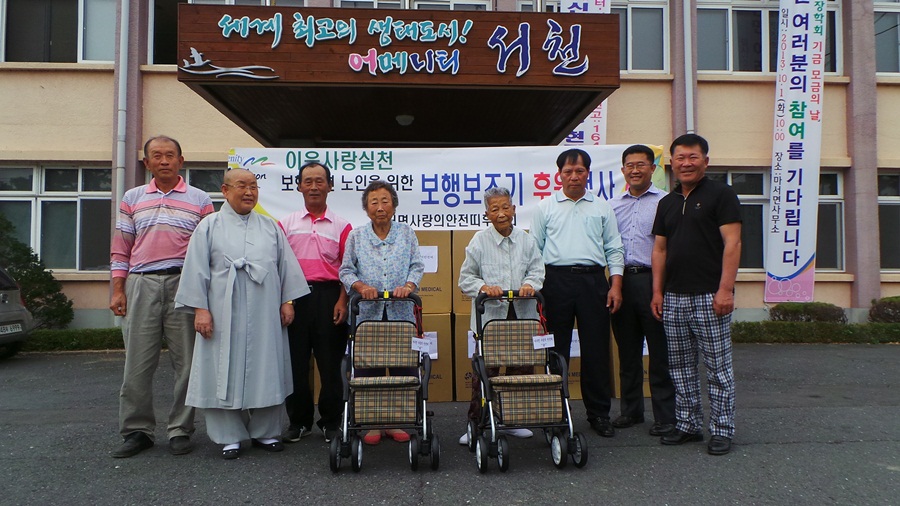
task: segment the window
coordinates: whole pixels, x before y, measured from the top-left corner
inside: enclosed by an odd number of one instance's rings
[[[742,245],[740,269],[764,269],[767,220],[769,205],[769,173],[765,170],[751,170],[742,168],[721,172],[708,172],[707,177],[730,185],[738,195],[741,203],[742,231]],[[844,265],[843,250],[843,197],[842,180],[839,173],[823,172],[820,175],[817,231],[816,270],[843,270]],[[900,217],[900,207],[898,207],[898,217]]]
[[[35,249],[48,268],[89,271],[96,270],[108,270],[111,216],[111,170],[107,168],[51,166],[37,167],[0,167],[0,211],[15,225],[16,238]]]
[[[400,1],[372,0],[340,0],[339,6],[343,8],[363,8],[386,9],[398,9],[402,8]]]
[[[3,25],[0,29],[3,33],[4,49],[3,62],[77,62],[90,61],[113,62],[116,44],[115,36],[117,24],[117,0],[5,0],[6,10]]]
[[[188,3],[199,4],[237,5],[247,5],[251,6],[255,5],[266,6],[305,6],[304,0],[189,0]]]
[[[620,70],[628,72],[643,71],[665,71],[667,67],[666,55],[667,51],[665,42],[668,38],[668,17],[665,4],[641,3],[630,2],[627,6],[614,4],[611,13],[619,15],[619,25]]]
[[[881,0],[875,0],[874,22],[876,57],[876,72],[890,72],[895,73],[900,72],[900,31],[897,26],[900,22],[900,3]]]
[[[177,16],[178,4],[187,2],[187,0],[154,0],[152,4],[150,26],[151,25],[149,46],[151,53],[147,60],[154,64],[174,64],[178,62],[177,54]]]
[[[485,11],[490,10],[491,0],[482,1],[474,0],[415,0],[412,8],[420,10],[443,10],[466,11]]]
[[[553,13],[560,12],[560,7],[559,1],[556,0],[544,1],[544,12]],[[530,0],[520,1],[517,4],[517,10],[523,12],[534,12],[534,6],[535,2]]]
[[[697,11],[697,71],[756,72],[777,72],[778,2],[766,0],[756,2],[736,1],[730,5],[719,3],[701,3]],[[837,2],[829,0],[826,21],[824,68],[826,72],[837,72],[837,53],[835,49],[839,39],[837,17]],[[758,9],[760,2],[767,8]]]
[[[764,245],[765,211],[768,206],[768,178],[766,172],[739,172],[735,171],[726,173],[706,173],[710,178],[730,185],[738,195],[741,203],[742,233],[742,242],[740,268],[749,269],[763,269],[765,254]]]
[[[223,184],[225,169],[191,168],[182,170],[181,174],[185,179],[187,183],[200,189],[208,193],[212,199],[215,210],[219,211],[225,200],[224,196],[221,192],[221,185]]]
[[[878,174],[878,198],[880,245],[880,261],[882,270],[900,270],[900,250],[894,241],[900,228],[900,173],[891,173],[883,172]]]

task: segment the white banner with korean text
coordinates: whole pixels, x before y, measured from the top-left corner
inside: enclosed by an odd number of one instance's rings
[[[560,144],[573,146],[586,145],[603,145],[607,143],[607,120],[608,100],[604,100],[571,132],[566,137]],[[559,9],[563,12],[580,13],[611,14],[611,2],[607,0],[586,0],[584,1],[573,1],[562,4]]]
[[[329,207],[357,227],[370,221],[362,206],[362,191],[374,180],[385,180],[395,188],[400,199],[394,219],[418,230],[478,230],[487,226],[482,198],[484,191],[497,185],[509,189],[517,209],[516,222],[522,229],[530,226],[533,212],[540,200],[560,189],[556,159],[565,148],[554,146],[533,147],[356,149],[262,148],[236,148],[229,151],[228,168],[243,168],[255,172],[260,189],[257,211],[279,219],[303,207],[302,195],[297,191],[295,180],[299,167],[310,161],[318,161],[331,168],[335,189],[328,198]],[[584,146],[592,161],[587,190],[605,200],[622,193],[626,188],[621,169],[621,155],[627,145]],[[664,172],[661,168],[662,146],[649,145],[654,151],[658,168],[653,180],[658,187],[666,189]]]
[[[771,195],[766,244],[766,288],[764,298],[765,302],[812,301],[814,291],[819,177],[824,76],[826,0],[781,0],[779,9],[778,72],[776,88],[771,176]]]

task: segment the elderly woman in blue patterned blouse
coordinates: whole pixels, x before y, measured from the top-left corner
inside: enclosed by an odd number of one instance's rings
[[[394,297],[405,297],[416,291],[424,271],[424,263],[421,256],[416,235],[408,225],[392,221],[398,202],[396,190],[388,183],[379,180],[371,183],[363,192],[362,204],[371,221],[370,225],[353,229],[347,238],[343,262],[339,273],[340,279],[348,291],[356,291],[363,299],[372,300],[385,291],[390,291]],[[361,303],[357,322],[368,320],[403,320],[416,322],[411,304],[405,302]],[[408,434],[398,428],[386,431],[395,441],[404,442],[409,440]],[[363,439],[366,444],[377,444],[381,438],[381,432],[376,430],[368,433]],[[356,370],[359,376],[378,375],[379,371]],[[414,371],[400,370],[391,370],[391,374],[416,375]]]

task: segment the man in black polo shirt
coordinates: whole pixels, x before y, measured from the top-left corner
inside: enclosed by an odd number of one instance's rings
[[[676,388],[676,430],[661,438],[661,444],[674,445],[703,440],[703,416],[698,364],[698,351],[702,354],[707,373],[711,417],[709,421],[710,438],[708,454],[723,455],[730,451],[734,430],[734,383],[730,326],[734,303],[734,286],[740,257],[741,241],[740,204],[735,192],[728,186],[705,177],[708,160],[708,142],[697,134],[685,134],[674,140],[670,148],[672,169],[679,183],[673,192],[662,199],[658,206],[653,232],[656,237],[652,254],[653,294],[651,305],[655,317],[663,321],[668,344],[670,373]]]

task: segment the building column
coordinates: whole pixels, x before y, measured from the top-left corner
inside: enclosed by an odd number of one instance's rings
[[[127,93],[124,106],[127,115],[125,131],[126,156],[125,161],[125,190],[144,183],[144,168],[137,153],[142,149],[142,78],[139,66],[147,63],[148,39],[148,2],[137,0],[128,0],[129,10],[127,48],[118,47],[120,26],[116,28],[116,62],[114,86],[117,91],[122,78],[127,79]],[[111,141],[113,146],[112,152],[115,156],[117,149],[117,140],[119,136],[118,112],[121,105],[117,93],[113,97],[114,104]],[[118,59],[120,51],[128,51],[128,64],[126,69],[119,68]],[[121,6],[117,15],[121,17]],[[113,209],[114,216],[118,209]],[[117,185],[114,179],[113,186]]]
[[[669,12],[671,29],[670,34],[670,71],[673,75],[672,94],[672,113],[671,117],[673,138],[688,132],[697,130],[696,121],[697,76],[696,69],[696,6],[692,0],[672,0]],[[686,1],[690,10],[689,20],[691,25],[690,33],[692,41],[689,48],[690,54],[690,69],[686,69],[685,36],[685,16],[684,11]],[[686,80],[687,76],[690,80],[690,88]]]
[[[873,3],[867,0],[842,0],[844,73],[850,78],[846,99],[847,142],[851,165],[845,176],[845,210],[844,245],[846,253],[846,270],[855,277],[851,292],[850,318],[858,321],[866,316],[863,312],[868,310],[872,299],[881,298],[879,228],[875,223],[878,217],[877,172],[877,96],[875,72],[874,18]]]

